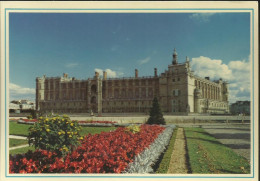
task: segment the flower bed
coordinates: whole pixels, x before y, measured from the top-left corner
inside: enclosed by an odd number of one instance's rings
[[[18,123],[27,124],[33,124],[39,120],[36,119],[20,119],[19,118]]]
[[[149,147],[165,129],[165,128],[158,125],[140,125],[140,132],[134,133],[123,127],[120,127],[116,130],[112,132],[104,132],[100,134],[86,136],[79,147],[74,151],[63,158],[57,156],[57,154],[53,152],[49,152],[45,150],[37,150],[34,152],[29,152],[23,155],[17,155],[14,157],[10,156],[9,169],[9,173],[121,173],[126,169],[129,163],[134,161],[135,157]]]

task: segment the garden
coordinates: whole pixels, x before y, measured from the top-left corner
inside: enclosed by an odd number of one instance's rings
[[[23,140],[9,137],[9,173],[18,173],[22,174],[29,173],[119,173],[151,173],[162,174],[169,173],[170,167],[172,168],[173,153],[176,149],[180,149],[176,145],[178,127],[174,125],[166,123],[158,107],[155,109],[151,108],[150,117],[145,124],[119,124],[109,121],[80,121],[72,120],[66,115],[61,116],[55,115],[48,117],[40,117],[37,119],[29,119],[9,121],[9,132],[10,136],[27,138]],[[237,154],[230,148],[220,143],[218,140],[201,128],[191,127],[184,127],[183,131],[186,148],[184,152],[186,162],[184,163],[188,174],[246,174],[250,173],[250,162],[243,157]],[[15,149],[12,148],[19,147]]]

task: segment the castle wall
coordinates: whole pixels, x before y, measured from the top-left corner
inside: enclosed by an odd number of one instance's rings
[[[156,68],[154,71],[154,76],[146,77],[138,77],[138,69],[135,70],[135,77],[108,79],[106,72],[103,72],[103,81],[97,72],[94,77],[86,80],[78,80],[74,78],[69,78],[67,74],[64,74],[63,77],[46,77],[36,78],[36,109],[43,112],[70,113],[76,112],[83,113],[88,113],[92,112],[100,114],[103,113],[113,113],[136,112],[148,113],[152,105],[153,98],[156,96],[159,100],[160,105],[163,112],[175,114],[186,113],[226,113],[229,111],[228,102],[228,84],[220,79],[217,81],[210,81],[209,78],[202,78],[194,75],[190,68],[189,61],[187,58],[185,63],[178,63],[177,58],[176,51],[174,55],[174,64],[168,65],[168,70],[158,76]]]

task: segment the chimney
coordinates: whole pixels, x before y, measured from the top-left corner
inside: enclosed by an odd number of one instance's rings
[[[154,68],[154,76],[157,77],[157,68]]]
[[[103,71],[103,80],[107,80],[107,72],[105,71]]]
[[[95,77],[99,78],[97,77],[99,77],[99,73],[97,72],[95,72]]]
[[[63,77],[66,78],[68,77],[68,74],[67,73],[63,73]]]
[[[138,71],[139,70],[135,69],[135,78],[138,78]]]

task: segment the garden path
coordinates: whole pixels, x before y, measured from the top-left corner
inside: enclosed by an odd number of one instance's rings
[[[9,140],[11,138],[15,139],[19,139],[26,140],[27,138],[28,137],[13,135],[9,135]],[[25,145],[21,145],[9,148],[9,150],[14,150],[20,148],[27,147],[30,145],[28,144],[23,144]]]
[[[170,164],[167,173],[171,173],[186,174],[188,173],[187,163],[186,156],[186,143],[184,133],[184,129],[182,128],[178,128],[175,142],[173,152],[171,156]]]
[[[21,139],[26,140],[28,138],[24,136],[10,135],[9,136],[9,140],[10,138],[17,139]]]
[[[14,150],[19,148],[28,147],[30,145],[28,144],[24,144],[26,145],[22,145],[9,148],[9,150]]]

